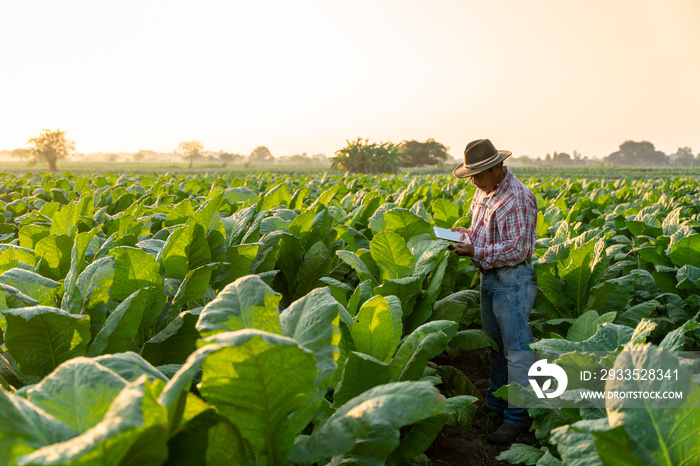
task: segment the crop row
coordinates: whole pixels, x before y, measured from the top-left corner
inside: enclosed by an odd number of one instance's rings
[[[394,464],[421,455],[446,423],[468,429],[478,393],[454,367],[429,363],[439,355],[493,346],[490,336],[479,329],[477,272],[468,259],[458,257],[432,235],[432,226],[468,226],[473,186],[447,176],[288,176],[267,174],[245,176],[159,175],[0,175],[0,261],[1,393],[0,462],[4,464],[191,463],[271,464],[314,463]],[[699,183],[689,179],[652,181],[531,179],[525,181],[538,196],[537,300],[531,321],[537,349],[614,350],[652,343],[671,350],[697,349],[700,282]],[[605,456],[581,422],[594,419],[600,433],[621,427],[662,465],[697,452],[687,448],[665,463],[656,457],[673,438],[648,438],[634,430],[638,423],[611,422],[610,413],[554,410],[532,413],[543,450],[515,447],[509,458],[519,460],[519,448],[544,465],[573,458],[588,441],[591,462]]]

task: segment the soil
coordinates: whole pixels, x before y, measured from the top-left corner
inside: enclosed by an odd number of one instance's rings
[[[502,452],[508,449],[510,445],[499,445],[490,443],[486,439],[487,434],[497,428],[499,424],[495,424],[489,419],[479,419],[475,418],[467,432],[463,432],[459,427],[445,426],[429,449],[424,452],[434,466],[493,466],[510,464],[495,458]],[[465,374],[483,396],[488,386],[489,367],[488,350],[473,350],[471,351],[462,351],[452,360],[447,359],[434,361],[438,364],[454,366]],[[520,436],[516,442],[536,445],[536,440],[533,433],[528,433]]]

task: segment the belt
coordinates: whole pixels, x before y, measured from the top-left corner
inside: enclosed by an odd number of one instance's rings
[[[532,262],[530,257],[529,257],[518,263],[511,266],[494,267],[489,269],[484,269],[477,265],[476,267],[477,267],[482,274],[484,274],[495,273],[496,271],[510,267],[516,267],[524,264],[528,264]]]

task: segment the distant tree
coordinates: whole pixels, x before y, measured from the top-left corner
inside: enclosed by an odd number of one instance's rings
[[[328,158],[325,154],[319,153],[311,155],[311,159],[317,162],[324,163],[328,163]]]
[[[204,146],[200,141],[196,140],[181,142],[175,152],[178,155],[186,159],[189,163],[189,167],[191,168],[194,161],[203,157],[204,155]]]
[[[57,162],[75,153],[75,142],[67,140],[65,132],[59,130],[53,131],[47,129],[43,129],[40,135],[29,139],[28,143],[29,145],[30,163],[44,162],[48,163],[50,171],[57,172]]]
[[[401,163],[403,166],[412,167],[426,165],[441,165],[449,158],[448,149],[447,147],[433,139],[428,139],[425,143],[413,140],[409,141],[403,141],[399,146],[402,153],[401,158]]]
[[[132,161],[135,162],[143,162],[145,158],[145,155],[143,151],[139,151],[132,156]]]
[[[18,158],[21,160],[25,160],[30,158],[31,156],[31,152],[29,149],[23,148],[16,148],[18,149],[14,149],[10,152],[11,156]]]
[[[668,156],[664,153],[656,150],[653,144],[647,141],[638,142],[632,141],[625,141],[620,147],[618,151],[610,154],[604,158],[605,162],[615,165],[632,166],[656,166],[667,165],[669,160]]]
[[[244,156],[240,155],[241,154],[229,153],[224,151],[220,151],[217,155],[217,157],[220,161],[228,163],[234,163],[244,159]]]
[[[114,163],[118,161],[118,154],[114,153],[108,153],[104,155],[104,158],[110,163]]]
[[[255,164],[265,164],[274,162],[274,158],[272,154],[268,148],[264,146],[257,146],[251,153],[249,157],[249,162]]]
[[[518,157],[513,157],[511,164],[527,166],[537,166],[541,165],[542,161],[538,159],[533,158],[527,155],[523,155]],[[510,161],[512,159],[507,159]]]
[[[568,166],[572,165],[572,159],[570,155],[566,153],[560,153],[554,152],[553,156],[552,157],[552,163],[555,165],[564,166]]]
[[[673,165],[677,166],[688,167],[693,166],[695,162],[691,147],[679,147],[675,153],[670,155],[670,159]]]
[[[291,156],[289,156],[286,160],[287,163],[292,164],[301,165],[306,164],[310,164],[314,162],[306,153],[301,153],[303,154],[295,154]]]
[[[341,170],[356,173],[396,173],[399,167],[401,151],[399,146],[392,143],[375,143],[369,144],[367,139],[358,138],[355,142],[346,141],[348,145],[340,150],[336,151],[336,156],[331,158],[331,170]]]

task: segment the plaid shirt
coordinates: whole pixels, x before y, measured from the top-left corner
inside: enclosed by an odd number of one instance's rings
[[[506,175],[490,194],[478,189],[471,202],[472,224],[468,230],[471,241],[474,246],[474,254],[472,258],[478,267],[484,270],[499,267],[516,265],[534,255],[536,238],[537,204],[534,194],[505,167]]]

